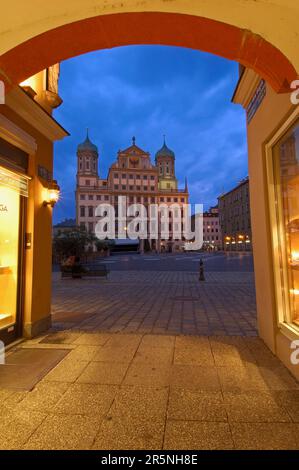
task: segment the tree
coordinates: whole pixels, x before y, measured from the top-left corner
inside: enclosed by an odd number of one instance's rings
[[[97,249],[97,251],[103,251],[101,250],[107,251],[109,247],[108,242],[109,241],[97,239],[96,238],[95,245]]]
[[[70,256],[82,256],[82,255],[88,247],[90,247],[96,242],[97,238],[93,234],[88,232],[82,228],[76,227],[70,231],[64,232],[60,232],[54,237],[53,242],[53,249],[54,255],[58,256],[61,259],[66,258]]]

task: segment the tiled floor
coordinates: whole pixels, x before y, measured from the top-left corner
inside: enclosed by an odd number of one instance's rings
[[[251,273],[207,273],[207,281],[200,284],[195,273],[181,272],[112,272],[109,280],[67,281],[54,280],[54,328],[47,335],[21,344],[18,349],[34,350],[33,356],[44,351],[61,351],[63,359],[49,371],[44,368],[30,387],[15,389],[0,379],[1,448],[8,449],[255,449],[299,449],[299,384],[256,336],[256,326],[253,279]],[[18,350],[11,352],[7,359],[12,365],[16,357],[23,357]]]
[[[30,391],[16,391],[0,388],[1,448],[46,449],[299,449],[299,385],[289,373],[258,338],[236,337],[209,337],[127,334],[95,333],[81,331],[76,334],[65,332],[63,340],[56,344],[35,341],[24,343],[23,348],[67,348],[68,355]]]

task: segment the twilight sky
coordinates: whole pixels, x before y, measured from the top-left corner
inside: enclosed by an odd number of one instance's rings
[[[245,114],[241,107],[230,103],[238,77],[238,64],[209,54],[182,48],[158,46],[130,46],[94,52],[61,63],[60,94],[64,101],[61,107],[55,111],[54,117],[70,132],[71,136],[55,144],[54,175],[61,187],[61,198],[54,211],[54,223],[70,217],[75,217],[75,201],[76,147],[85,139],[87,126],[92,140],[99,148],[99,175],[106,178],[108,168],[115,159],[117,151],[130,146],[132,136],[136,135],[136,144],[151,154],[153,161],[156,152],[162,145],[165,133],[167,145],[176,153],[176,172],[181,188],[187,175],[191,203],[204,203],[206,208],[217,203],[217,195],[228,190],[247,175],[247,158]]]

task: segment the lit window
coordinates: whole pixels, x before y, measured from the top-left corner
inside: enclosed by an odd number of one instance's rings
[[[299,201],[298,197],[299,191],[299,124],[297,124],[274,146],[273,152],[274,193],[276,213],[276,227],[274,223],[274,230],[277,249],[274,254],[277,258],[276,265],[280,267],[276,271],[278,308],[279,318],[281,322],[292,323],[299,326]]]

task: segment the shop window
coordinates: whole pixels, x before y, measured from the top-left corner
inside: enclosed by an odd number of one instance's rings
[[[272,217],[274,217],[273,232],[273,244],[276,270],[275,277],[278,307],[278,314],[280,323],[284,323],[298,327],[299,325],[299,121],[290,130],[285,133],[271,149],[270,169],[274,185],[269,182],[270,190],[270,204],[272,204]]]
[[[19,250],[19,229],[20,207],[20,195],[16,192],[0,184],[0,329],[7,327],[15,323],[17,314],[18,286]]]

